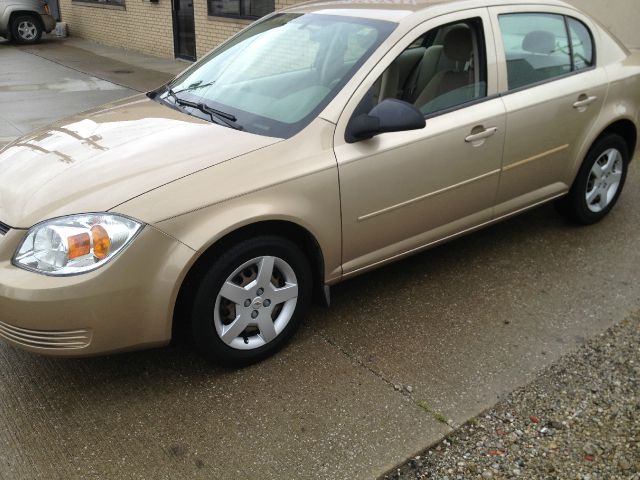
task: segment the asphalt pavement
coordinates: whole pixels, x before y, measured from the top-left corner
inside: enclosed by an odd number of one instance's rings
[[[518,387],[530,382],[543,368],[636,311],[640,302],[639,270],[640,201],[638,165],[633,162],[625,191],[616,209],[603,222],[587,228],[569,225],[547,205],[508,221],[333,287],[332,308],[314,307],[304,328],[279,355],[252,367],[230,372],[204,362],[185,345],[108,357],[70,360],[40,357],[0,344],[0,479],[178,478],[320,478],[343,479],[375,478],[420,452]],[[132,79],[117,85],[78,65],[65,66],[65,44],[43,43],[39,53],[0,43],[0,137],[8,139],[67,114],[136,93]]]

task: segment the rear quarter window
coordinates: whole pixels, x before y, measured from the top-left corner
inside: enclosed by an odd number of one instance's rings
[[[574,18],[567,17],[567,22],[570,33],[573,56],[573,65],[575,70],[581,70],[595,66],[595,52],[592,34],[586,25],[580,21]]]

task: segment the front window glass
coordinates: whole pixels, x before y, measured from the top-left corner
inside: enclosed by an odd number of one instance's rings
[[[308,124],[328,103],[369,56],[393,30],[397,24],[391,22],[320,14],[278,14],[257,23],[228,43],[217,49],[170,84],[171,92],[164,92],[159,98],[174,103],[182,99],[195,104],[203,104],[236,118],[237,125],[249,132],[284,138],[291,136]],[[208,119],[209,115],[188,107],[183,107],[188,113]]]
[[[367,111],[380,102],[389,98],[403,100],[413,104],[425,115],[431,115],[482,99],[487,96],[487,79],[486,54],[482,22],[480,18],[476,18],[441,26],[417,38],[395,59],[375,83],[365,101]]]
[[[507,64],[509,89],[512,90],[558,77],[572,72],[572,64],[569,45],[564,17],[561,15],[536,13],[499,15]]]

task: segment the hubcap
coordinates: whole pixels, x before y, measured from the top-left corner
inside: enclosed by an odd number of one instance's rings
[[[612,148],[604,152],[593,165],[587,181],[586,200],[588,208],[593,212],[598,213],[607,208],[614,198],[619,189],[622,177],[623,165],[623,161],[622,154],[616,149]]]
[[[37,28],[33,22],[29,21],[23,21],[18,24],[18,33],[21,38],[25,40],[34,40],[37,36]]]
[[[298,299],[298,285],[296,276],[291,266],[287,262],[277,257],[265,256],[252,259],[238,267],[225,281],[216,299],[214,313],[214,322],[217,333],[224,343],[233,348],[247,350],[258,348],[274,340],[285,328],[293,316]]]

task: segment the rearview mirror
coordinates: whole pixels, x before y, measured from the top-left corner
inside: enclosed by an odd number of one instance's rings
[[[367,114],[361,114],[356,116],[351,119],[346,130],[345,139],[348,143],[353,143],[371,138],[382,133],[415,130],[424,128],[426,124],[423,114],[412,104],[398,99],[385,99],[377,105]]]

